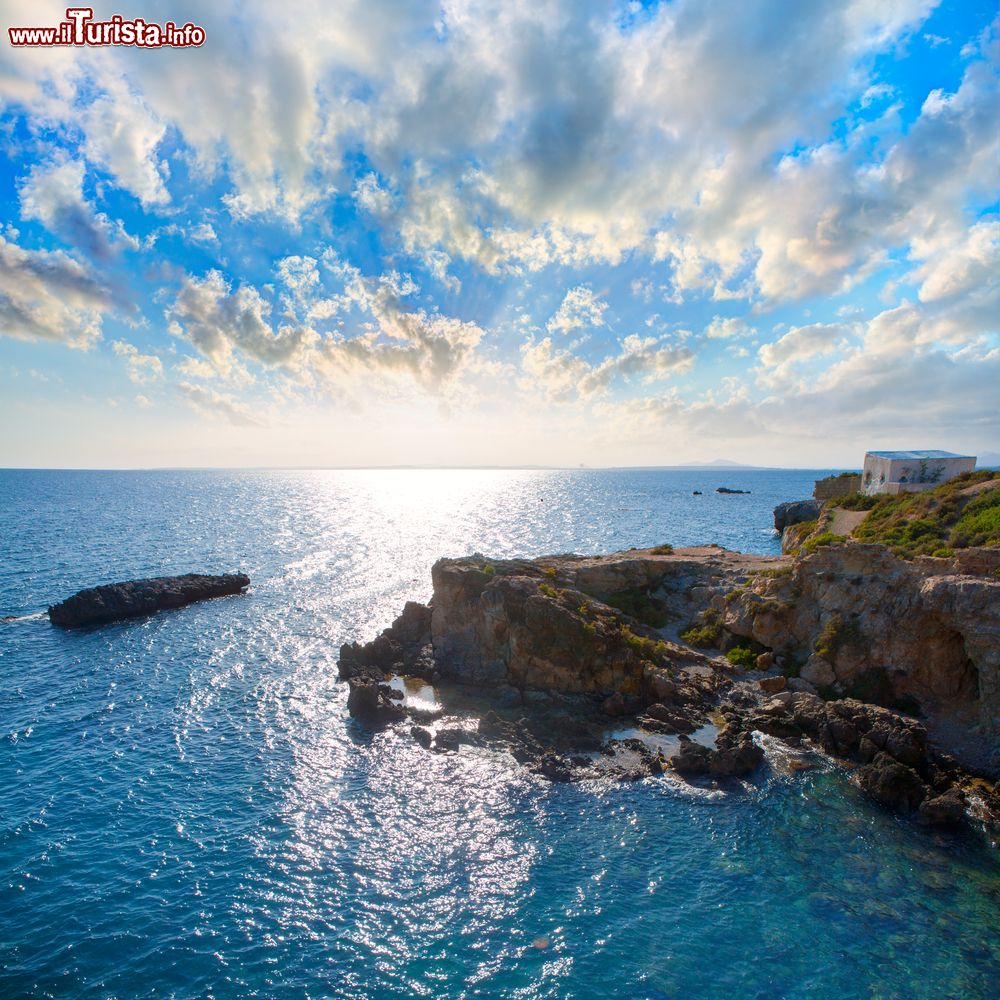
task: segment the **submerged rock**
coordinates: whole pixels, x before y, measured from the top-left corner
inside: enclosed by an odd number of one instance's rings
[[[246,574],[227,574],[215,576],[195,574],[144,579],[116,583],[83,590],[64,601],[48,608],[48,615],[53,624],[70,627],[152,614],[164,610],[178,608],[194,602],[241,593],[251,582]]]

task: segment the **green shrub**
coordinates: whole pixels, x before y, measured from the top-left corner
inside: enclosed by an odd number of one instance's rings
[[[858,645],[862,640],[862,636],[856,624],[850,620],[846,620],[839,614],[834,614],[828,620],[814,642],[814,650],[819,655],[828,658],[834,656],[839,649],[846,645]]]
[[[754,575],[760,578],[774,579],[793,575],[794,567],[790,565],[783,566],[756,571]]]
[[[550,585],[544,582],[539,584],[539,589],[544,595],[553,599],[557,599],[560,596],[558,591]]]
[[[1000,478],[995,471],[981,470],[959,476],[922,493],[879,497],[867,518],[853,532],[854,537],[864,542],[877,542],[885,545],[902,558],[931,554],[943,548],[961,548],[969,546],[1000,546],[1000,487],[994,486],[971,498],[964,497],[961,492],[967,486]]]
[[[620,637],[633,651],[646,658],[652,659],[664,656],[668,651],[668,647],[664,641],[636,635],[627,625],[622,624],[619,629]]]
[[[752,669],[756,666],[756,662],[757,654],[750,648],[743,646],[736,646],[729,650],[725,655],[729,663],[747,670]]]
[[[704,611],[680,636],[683,641],[700,648],[717,648],[721,639],[722,629],[719,613],[715,608],[709,608]]]
[[[488,563],[482,567],[482,571],[485,575],[490,576],[494,575],[496,571],[495,565]]]
[[[782,659],[782,663],[780,668],[783,675],[788,678],[795,678],[800,676],[801,670],[803,664],[794,656],[790,654],[785,654]]]
[[[557,576],[557,568],[553,566],[548,566],[543,568],[543,572],[546,576],[553,577]]]
[[[967,504],[960,518],[951,533],[949,540],[951,544],[957,547],[976,546],[991,546],[1000,545],[1000,488],[986,491]]]
[[[879,496],[870,496],[859,492],[857,493],[847,494],[835,497],[828,501],[827,506],[831,508],[841,508],[846,510],[859,511],[865,511],[873,509],[877,504],[879,500]]]
[[[806,539],[802,544],[801,549],[812,554],[819,546],[826,546],[839,543],[844,541],[845,537],[829,531],[825,531],[817,535]]]
[[[650,550],[652,554],[661,555],[669,555],[674,553],[674,547],[670,544],[662,544],[654,547]]]

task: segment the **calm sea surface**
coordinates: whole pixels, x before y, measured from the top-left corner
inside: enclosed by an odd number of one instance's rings
[[[505,758],[480,752],[433,756],[399,733],[365,734],[346,716],[346,689],[335,677],[338,644],[377,635],[409,600],[430,597],[430,566],[439,555],[602,552],[657,543],[715,542],[748,551],[777,552],[770,508],[809,495],[815,472],[578,471],[0,472],[0,613],[21,619],[0,624],[0,997],[596,997],[996,998],[1000,992],[1000,857],[979,838],[932,833],[869,806],[833,766],[789,776],[775,754],[741,793],[699,793],[665,776],[633,785],[552,785],[528,776]],[[39,613],[84,586],[153,574],[238,570],[254,579],[250,594],[93,630],[58,631]],[[750,496],[716,496],[718,485],[753,490]]]

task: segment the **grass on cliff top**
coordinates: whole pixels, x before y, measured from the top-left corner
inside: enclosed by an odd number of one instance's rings
[[[876,497],[868,516],[852,533],[858,541],[882,543],[898,555],[907,558],[922,555],[951,555],[954,549],[972,546],[1000,547],[1000,476],[996,471],[983,470],[964,474],[923,493]],[[971,495],[962,495],[968,487],[994,480],[994,484]]]

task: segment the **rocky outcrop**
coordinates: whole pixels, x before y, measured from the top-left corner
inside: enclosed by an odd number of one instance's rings
[[[951,788],[956,771],[954,763],[929,748],[925,727],[915,720],[892,710],[851,699],[829,701],[804,693],[782,692],[757,710],[746,714],[740,720],[741,726],[758,730],[787,740],[806,737],[831,755],[863,764],[857,775],[859,786],[884,805],[903,811],[914,811],[925,801]]]
[[[596,595],[611,587],[608,596],[639,585],[650,586],[664,573],[662,559],[627,559],[613,566],[607,561],[560,558],[555,565],[525,561],[485,562],[481,557],[440,561],[433,568],[434,598],[430,608],[410,603],[391,627],[367,645],[347,644],[341,648],[339,671],[352,684],[364,678],[379,682],[392,675],[409,675],[492,690],[496,699],[519,704],[540,693],[589,698],[604,717],[629,716],[658,705],[660,727],[673,724],[672,732],[691,731],[701,723],[723,677],[706,654],[663,637],[660,633],[600,600]]]
[[[435,665],[441,677],[482,685],[505,685],[521,690],[539,690],[600,696],[620,695],[631,712],[654,701],[677,667],[710,664],[705,654],[666,639],[662,635],[605,603],[600,596],[629,590],[631,584],[647,590],[657,575],[644,560],[629,560],[616,568],[619,576],[609,582],[584,561],[566,560],[543,566],[515,562],[491,564],[487,573],[481,560],[441,560],[433,567],[434,599],[432,603],[431,632]]]
[[[775,507],[773,511],[773,521],[775,530],[781,533],[788,527],[802,523],[815,521],[819,517],[822,507],[822,503],[815,499],[807,499],[798,501],[786,502]]]
[[[918,813],[927,822],[950,823],[966,809],[965,773],[945,751],[996,750],[1000,633],[1000,579],[959,574],[956,563],[938,559],[903,563],[878,546],[853,545],[819,550],[799,559],[747,556],[717,548],[634,550],[605,557],[556,556],[537,560],[489,561],[480,556],[441,560],[432,568],[433,597],[429,606],[409,603],[391,628],[367,645],[344,645],[339,670],[351,686],[349,709],[364,724],[385,724],[407,714],[385,682],[393,674],[416,675],[441,686],[475,690],[483,706],[478,727],[446,737],[416,726],[414,737],[433,750],[451,751],[467,744],[506,750],[531,770],[552,780],[573,780],[603,772],[628,779],[669,769],[697,780],[725,780],[750,774],[763,759],[757,732],[795,743],[806,741],[858,766],[855,780],[871,797],[891,808]],[[609,719],[630,718],[645,731],[677,737],[677,748],[668,761],[640,740],[604,740]],[[742,680],[743,668],[681,641],[677,632],[692,620],[697,627],[682,633],[692,640],[735,652],[728,659],[763,672]],[[711,719],[720,727],[713,745],[686,738]],[[919,707],[923,722],[900,710]]]
[[[343,680],[368,676],[380,681],[387,675],[394,674],[415,676],[431,680],[435,670],[430,631],[431,611],[427,606],[407,601],[401,614],[388,629],[369,644],[350,643],[341,646],[338,672]]]
[[[372,677],[360,676],[349,679],[348,709],[351,715],[373,727],[383,725],[406,718],[406,713],[393,697],[393,690]]]
[[[753,740],[748,731],[726,730],[718,739],[715,747],[709,747],[682,736],[679,753],[670,759],[670,766],[681,774],[695,776],[732,777],[750,774],[761,762],[764,756],[763,751]]]
[[[818,547],[814,553],[787,563],[785,572],[749,577],[745,585],[712,602],[725,633],[749,639],[801,667],[801,676],[819,689],[922,712],[938,742],[970,766],[988,771],[1000,768],[1000,578],[959,573],[957,560],[922,558],[908,562],[895,557],[880,545],[850,544]]]
[[[107,622],[132,617],[148,615],[164,610],[178,608],[194,602],[241,593],[250,583],[249,577],[243,574],[228,574],[215,576],[188,574],[180,576],[143,579],[116,583],[83,590],[64,601],[48,608],[48,615],[53,624],[68,627]]]

